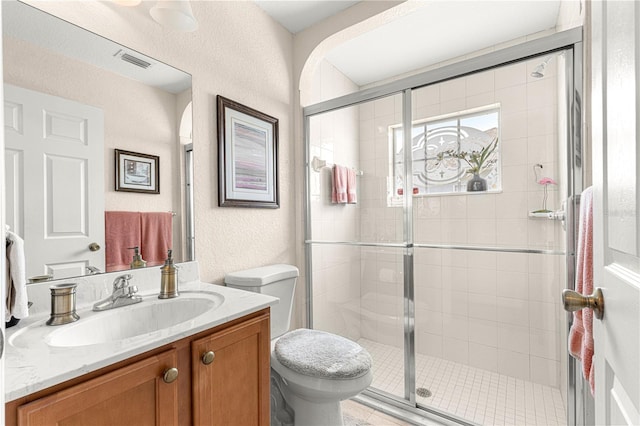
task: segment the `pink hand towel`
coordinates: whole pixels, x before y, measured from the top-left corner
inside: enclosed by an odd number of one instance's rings
[[[356,170],[349,168],[347,171],[347,202],[350,204],[357,204],[357,196],[356,187],[357,189]]]
[[[172,213],[168,212],[145,212],[140,213],[141,221],[141,252],[142,258],[147,261],[147,267],[163,264],[167,256],[167,250],[172,248]]]
[[[348,170],[346,167],[338,165],[334,165],[333,169],[332,192],[332,203],[343,204],[347,203],[347,182],[348,178],[347,174]]]
[[[592,187],[583,190],[580,200],[579,234],[577,250],[577,261],[575,291],[584,295],[591,295],[593,291],[593,202]],[[594,372],[593,363],[594,343],[592,330],[593,322],[593,309],[584,309],[573,312],[573,322],[569,334],[569,351],[572,356],[582,362],[583,377],[589,382],[592,395],[594,395]]]
[[[133,255],[133,251],[128,248],[141,245],[141,225],[139,212],[109,211],[105,211],[105,244],[106,272],[129,269]]]

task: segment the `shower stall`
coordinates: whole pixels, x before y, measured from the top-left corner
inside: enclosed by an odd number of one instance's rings
[[[306,202],[306,273],[309,327],[342,335],[360,343],[373,357],[374,379],[364,398],[391,404],[419,414],[429,413],[458,423],[563,425],[576,419],[575,385],[566,349],[567,317],[559,301],[562,289],[572,287],[575,195],[582,191],[581,106],[581,30],[570,30],[313,105],[305,108]],[[357,199],[343,204],[332,202],[334,164],[353,170]]]

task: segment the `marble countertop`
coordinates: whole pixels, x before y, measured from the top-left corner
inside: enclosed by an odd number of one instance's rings
[[[21,321],[17,326],[7,329],[4,364],[5,401],[8,402],[120,361],[222,324],[276,304],[279,299],[264,295],[196,281],[180,283],[181,298],[197,292],[213,293],[223,297],[224,301],[217,307],[183,323],[149,334],[108,343],[99,343],[70,347],[50,346],[47,342],[46,336],[72,324],[52,327],[44,324],[49,318],[49,312],[38,312]],[[91,312],[91,303],[77,306],[77,311],[81,318],[75,324],[93,317],[129,308],[130,306],[102,312]],[[139,292],[145,300],[149,298],[157,299],[157,291],[146,289]],[[23,339],[28,335],[30,339]]]

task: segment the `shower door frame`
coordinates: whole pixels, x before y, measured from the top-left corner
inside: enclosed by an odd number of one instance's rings
[[[402,94],[403,116],[403,129],[412,129],[412,90],[543,55],[562,51],[566,52],[567,122],[567,196],[565,213],[566,233],[566,243],[565,250],[567,287],[572,289],[575,276],[575,245],[577,237],[576,216],[580,194],[583,188],[583,168],[584,154],[582,133],[583,73],[583,27],[571,29],[411,76],[389,83],[325,101],[303,108],[304,149],[305,227],[305,261],[307,328],[313,328],[313,272],[312,257],[313,245],[324,244],[387,248],[403,248],[404,286],[404,380],[405,394],[403,398],[370,388],[362,393],[367,400],[380,401],[420,415],[426,415],[455,424],[468,423],[464,420],[417,404],[415,392],[415,312],[413,259],[414,247],[429,248],[518,252],[550,254],[560,254],[552,250],[529,250],[487,247],[414,244],[413,238],[412,185],[412,168],[404,166],[403,243],[383,243],[312,240],[311,219],[310,175],[311,171],[310,144],[310,121],[313,116],[393,95]],[[574,425],[583,418],[584,405],[576,392],[576,362],[567,352],[567,425]],[[403,131],[403,146],[411,146],[411,131]],[[412,164],[412,150],[404,149],[404,165]]]

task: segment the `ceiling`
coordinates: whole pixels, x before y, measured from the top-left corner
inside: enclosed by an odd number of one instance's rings
[[[326,59],[360,87],[366,85],[438,63],[456,57],[490,47],[499,43],[519,38],[538,32],[555,28],[561,0],[501,0],[493,1],[477,0],[473,1],[455,0],[421,0],[417,9],[413,12],[348,41],[328,53]],[[298,32],[357,3],[353,1],[309,1],[299,0],[283,1],[253,0],[270,15],[293,33]]]
[[[359,2],[360,1],[297,0],[254,0],[254,2],[273,18],[293,34],[301,31],[325,19],[330,17]]]
[[[359,86],[364,86],[511,40],[555,27],[561,0],[420,0],[411,2],[413,6],[418,5],[413,12],[403,15],[399,13],[396,19],[340,45],[326,55],[326,59]],[[17,7],[16,13],[26,14],[22,19],[8,19],[9,13],[4,14],[4,33],[10,35],[24,34],[32,41],[48,47],[55,46],[64,48],[64,54],[74,57],[91,57],[99,66],[139,80],[153,80],[146,83],[174,92],[180,92],[191,80],[183,73],[136,52],[127,52],[153,65],[145,71],[119,60],[118,49],[99,37],[91,43],[72,33],[82,31],[67,24],[60,28],[59,20],[49,18],[26,6]],[[297,0],[253,0],[267,13],[293,33],[299,32],[352,6],[359,1]],[[177,80],[178,84],[173,88],[169,82]],[[7,2],[6,8],[18,2]]]

